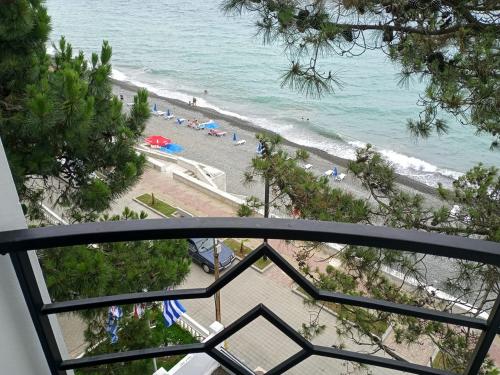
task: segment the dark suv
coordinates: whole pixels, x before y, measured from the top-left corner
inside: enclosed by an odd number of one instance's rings
[[[208,273],[213,272],[215,267],[214,260],[214,251],[213,253],[214,241],[212,238],[192,238],[188,240],[189,249],[189,253],[195,263],[199,263],[203,270]],[[219,255],[219,269],[221,270],[229,267],[235,258],[233,251],[221,242],[221,251]]]

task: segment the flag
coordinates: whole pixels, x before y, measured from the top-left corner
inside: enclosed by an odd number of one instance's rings
[[[260,155],[262,155],[264,147],[263,146],[261,142],[259,142],[257,146],[257,148],[256,153]]]
[[[163,314],[164,320],[166,327],[169,327],[175,323],[179,318],[182,314],[186,312],[186,310],[182,304],[177,300],[169,300],[163,302]]]
[[[114,344],[118,341],[118,337],[117,333],[118,329],[118,323],[119,319],[123,316],[123,312],[121,308],[117,306],[111,306],[108,311],[108,318],[106,330],[110,335],[111,339],[111,343]]]
[[[137,319],[141,318],[143,316],[145,312],[146,304],[144,303],[140,303],[142,304],[135,304],[134,307],[134,317]]]

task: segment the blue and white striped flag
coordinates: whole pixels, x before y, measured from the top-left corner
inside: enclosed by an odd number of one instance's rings
[[[114,344],[118,341],[118,334],[117,336],[118,328],[118,323],[119,319],[123,316],[123,312],[121,308],[118,306],[111,306],[108,311],[108,319],[107,323],[106,330],[110,335],[111,339],[111,343]]]
[[[177,300],[169,300],[163,302],[163,314],[164,320],[166,327],[169,327],[175,323],[179,318],[182,314],[186,312],[186,310],[182,304]]]

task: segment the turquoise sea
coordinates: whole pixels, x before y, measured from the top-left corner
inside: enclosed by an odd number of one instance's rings
[[[71,42],[75,50],[82,50],[87,54],[99,50],[103,40],[108,40],[113,48],[113,75],[117,79],[141,85],[158,94],[187,101],[196,96],[200,105],[249,120],[263,128],[270,129],[297,143],[318,148],[340,157],[353,158],[356,146],[371,142],[402,173],[433,186],[440,181],[449,185],[451,179],[481,161],[489,165],[499,165],[499,152],[489,152],[490,138],[474,136],[473,129],[451,123],[450,135],[415,141],[406,130],[406,119],[417,117],[419,110],[416,103],[424,85],[414,81],[408,89],[397,86],[398,68],[381,52],[368,52],[357,58],[330,58],[324,62],[325,69],[337,72],[344,84],[343,88],[318,100],[309,98],[280,86],[280,77],[289,62],[279,46],[263,46],[261,37],[256,35],[251,16],[224,16],[220,10],[220,0],[157,0],[153,2],[134,0],[46,0],[52,20],[52,41],[56,43],[62,34]]]

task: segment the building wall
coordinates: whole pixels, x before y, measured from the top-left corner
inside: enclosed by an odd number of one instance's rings
[[[34,374],[39,375],[50,374],[42,349],[27,307],[9,255],[0,255],[0,374]],[[2,231],[23,229],[27,227],[4,152],[2,144],[0,139],[0,237]],[[37,262],[36,256],[30,256],[31,260]]]

